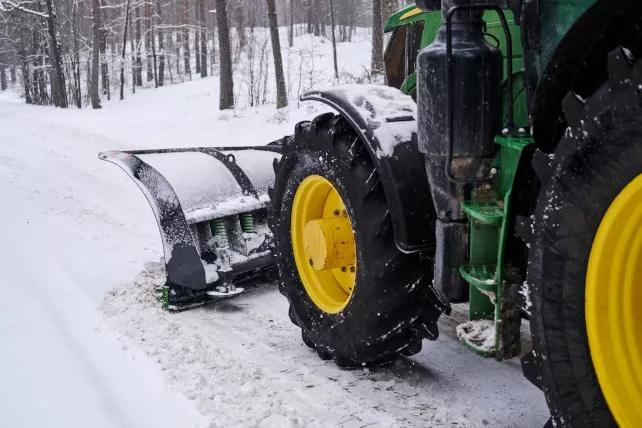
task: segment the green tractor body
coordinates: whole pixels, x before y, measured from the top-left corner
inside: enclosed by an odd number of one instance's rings
[[[465,334],[461,336],[464,344],[476,353],[485,356],[494,356],[499,359],[514,357],[520,353],[519,340],[519,313],[511,303],[513,297],[507,288],[502,288],[505,273],[503,255],[509,234],[512,186],[523,148],[533,141],[526,133],[522,135],[497,135],[495,139],[499,149],[491,167],[496,176],[489,188],[474,192],[469,200],[463,201],[461,208],[469,217],[468,264],[457,266],[459,276],[468,283],[466,296],[456,300],[469,300],[469,320],[493,320],[494,344],[490,347],[486,336],[479,337],[478,341],[469,340]],[[415,65],[419,51],[433,43],[442,22],[442,11],[422,12],[414,3],[390,17],[385,27],[386,33],[390,34],[384,56],[387,83],[416,99],[417,79]],[[528,115],[521,43],[516,43],[512,45],[513,79],[513,100],[509,103],[506,74],[507,48],[506,38],[497,11],[488,11],[483,14],[485,40],[499,49],[504,59],[503,102],[503,117],[513,108],[515,125],[523,129],[528,127]],[[512,40],[519,40],[520,27],[514,23],[512,12],[505,11]]]

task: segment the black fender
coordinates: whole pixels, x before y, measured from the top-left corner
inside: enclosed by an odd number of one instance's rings
[[[395,88],[378,85],[344,85],[325,90],[307,92],[300,97],[302,101],[312,100],[321,102],[331,107],[347,120],[364,142],[381,178],[384,191],[388,202],[393,225],[395,243],[400,250],[407,253],[434,248],[435,240],[434,223],[436,216],[424,163],[424,155],[418,151],[417,139],[416,104],[412,98]]]

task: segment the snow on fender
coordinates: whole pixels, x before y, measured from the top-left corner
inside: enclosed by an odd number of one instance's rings
[[[396,88],[379,85],[341,85],[325,90],[318,90],[305,93],[301,97],[302,101],[312,100],[321,102],[335,109],[352,126],[364,143],[380,176],[391,213],[396,246],[403,252],[409,253],[426,249],[434,242],[434,233],[426,220],[434,216],[432,199],[423,160],[424,156],[418,151],[417,136],[417,107],[413,99]]]

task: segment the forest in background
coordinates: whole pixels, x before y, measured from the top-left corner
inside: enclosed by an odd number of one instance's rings
[[[103,101],[116,97],[123,99],[127,93],[135,93],[137,88],[157,87],[190,80],[195,76],[205,77],[218,75],[220,80],[220,109],[234,108],[234,67],[247,67],[251,103],[276,102],[278,108],[286,106],[288,97],[283,68],[282,49],[292,47],[294,38],[306,34],[329,39],[333,45],[335,80],[340,81],[336,57],[336,43],[352,42],[359,29],[368,29],[372,39],[372,59],[370,73],[376,75],[383,71],[383,22],[408,1],[400,0],[0,0],[0,91],[12,87],[19,91],[27,104],[100,108]],[[276,95],[270,100],[253,93],[267,87],[265,80],[271,72],[276,84]],[[288,46],[280,46],[285,30]],[[270,50],[273,58],[265,57]]]

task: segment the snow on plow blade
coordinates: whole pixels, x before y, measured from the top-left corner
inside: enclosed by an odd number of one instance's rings
[[[196,148],[100,152],[98,158],[117,165],[130,176],[143,192],[153,211],[158,224],[163,244],[167,280],[160,293],[163,306],[171,310],[179,310],[216,300],[230,298],[245,290],[239,286],[249,286],[276,278],[276,267],[272,252],[272,235],[267,226],[268,187],[273,186],[274,176],[272,166],[274,161],[280,157],[280,147],[275,145],[252,147],[238,147]]]

